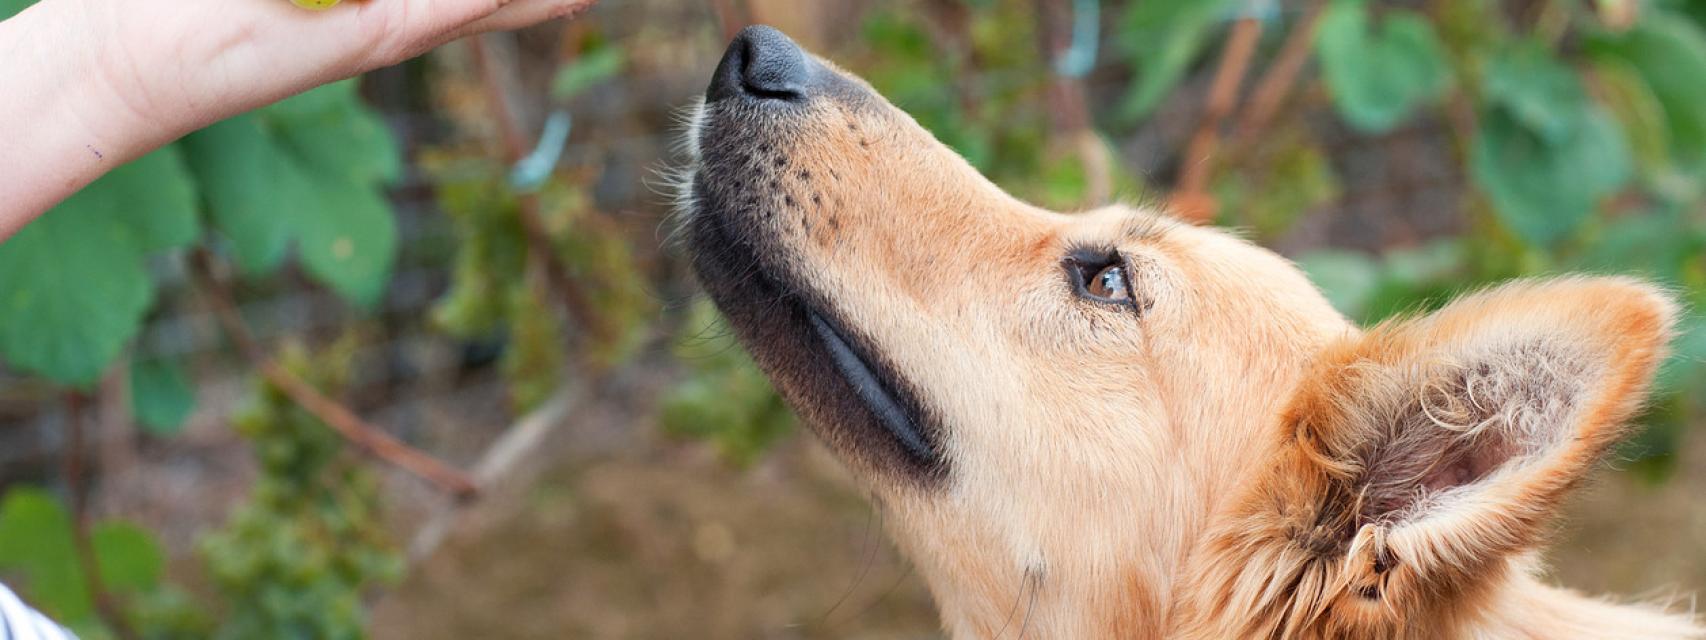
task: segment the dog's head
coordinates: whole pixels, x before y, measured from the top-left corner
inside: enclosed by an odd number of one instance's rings
[[[700,278],[743,342],[804,420],[869,485],[894,535],[928,577],[950,630],[970,638],[1029,630],[1046,638],[1423,632],[1466,620],[1536,544],[1563,491],[1589,469],[1636,407],[1672,324],[1673,303],[1643,284],[1605,279],[1518,284],[1469,297],[1436,314],[1362,333],[1336,312],[1292,263],[1232,236],[1123,206],[1069,215],[1038,209],[1004,193],[860,80],[803,52],[775,29],[744,30],[724,56],[688,134],[694,160],[683,194],[685,234]]]

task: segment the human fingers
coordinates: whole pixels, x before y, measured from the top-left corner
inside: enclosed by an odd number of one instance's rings
[[[539,23],[550,19],[575,16],[591,7],[598,0],[513,0],[493,13],[466,25],[455,34],[459,37],[493,31],[513,30]]]

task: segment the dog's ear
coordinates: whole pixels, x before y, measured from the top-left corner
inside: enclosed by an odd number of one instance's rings
[[[1278,572],[1259,581],[1264,591],[1289,593],[1290,603],[1266,602],[1268,613],[1293,630],[1326,624],[1342,632],[1371,631],[1404,615],[1424,615],[1504,574],[1513,558],[1538,544],[1562,498],[1619,438],[1624,424],[1640,407],[1646,386],[1662,357],[1678,307],[1659,290],[1630,280],[1606,278],[1519,283],[1464,298],[1431,315],[1384,325],[1327,349],[1297,391],[1281,420],[1281,444],[1272,466],[1253,481],[1216,541],[1217,551]],[[1249,585],[1250,575],[1228,565],[1225,578]],[[1246,605],[1261,605],[1262,596],[1254,594]]]

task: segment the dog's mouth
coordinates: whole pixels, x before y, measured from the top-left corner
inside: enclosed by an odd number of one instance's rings
[[[924,483],[942,477],[945,467],[939,444],[939,424],[906,379],[834,312],[825,295],[798,283],[800,279],[789,275],[788,261],[760,254],[761,231],[735,232],[730,212],[717,195],[695,189],[687,230],[694,266],[700,280],[754,359],[795,409],[830,447],[845,457],[866,462],[872,470],[896,472]]]
[[[815,61],[777,31],[755,26],[737,37],[720,63],[703,102],[691,116],[687,149],[694,160],[682,185],[683,228],[700,281],[761,368],[810,427],[837,453],[871,472],[902,475],[926,482],[944,476],[938,422],[907,379],[845,314],[846,304],[821,277],[810,232],[812,223],[836,215],[829,207],[836,180],[821,182],[833,169],[802,163],[821,117],[872,99],[852,81]]]
[[[891,386],[872,367],[855,346],[818,313],[808,312],[812,328],[829,352],[833,366],[852,387],[854,392],[882,426],[915,458],[927,460],[935,459],[938,455],[920,430],[914,414],[901,404]]]

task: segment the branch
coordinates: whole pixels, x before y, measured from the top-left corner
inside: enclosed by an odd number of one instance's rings
[[[1259,134],[1266,129],[1290,95],[1309,59],[1325,4],[1323,0],[1314,0],[1308,5],[1302,18],[1287,36],[1275,60],[1267,69],[1253,91],[1251,99],[1242,114],[1237,129],[1237,147],[1247,149]]]
[[[1092,52],[1096,44],[1094,29],[1085,42],[1077,42],[1084,34],[1077,33],[1078,11],[1100,10],[1094,7],[1088,8],[1059,0],[1036,0],[1035,10],[1039,19],[1041,53],[1052,69],[1047,95],[1053,145],[1058,149],[1070,148],[1077,155],[1085,177],[1084,204],[1091,206],[1106,204],[1113,194],[1113,159],[1107,147],[1093,129],[1087,89],[1083,77],[1065,73],[1058,68],[1057,63],[1067,51],[1076,47],[1089,47]]]
[[[214,275],[213,258],[205,248],[198,247],[190,255],[190,271],[197,287],[211,305],[222,328],[244,357],[270,383],[279,389],[296,404],[306,410],[361,450],[423,479],[458,498],[470,498],[478,493],[478,487],[466,474],[431,456],[408,445],[361,419],[346,406],[326,396],[271,359],[248,330],[232,301],[229,291]]]
[[[106,626],[121,640],[136,640],[139,636],[131,627],[111,594],[106,588],[100,574],[98,561],[92,541],[88,503],[88,492],[83,459],[84,440],[83,435],[83,419],[85,399],[80,393],[73,391],[65,395],[67,415],[64,472],[70,496],[73,542],[77,550],[75,561],[83,575],[97,615]]]
[[[588,332],[597,341],[606,341],[614,335],[613,329],[594,309],[585,293],[571,277],[556,251],[543,220],[537,195],[530,193],[517,193],[518,217],[527,243],[530,260],[535,262],[545,278],[547,287],[556,294],[569,318]],[[489,52],[483,35],[467,39],[471,53],[480,71],[482,84],[490,109],[497,121],[505,152],[506,162],[511,166],[529,153],[528,145],[502,82],[497,61]]]
[[[650,365],[644,362],[630,362],[599,379],[577,378],[559,388],[549,399],[508,427],[479,457],[471,468],[472,475],[484,491],[482,500],[476,505],[451,502],[438,505],[417,529],[408,546],[407,561],[412,564],[424,561],[466,520],[482,510],[490,510],[503,503],[506,494],[512,494],[527,483],[531,476],[538,473],[553,450],[547,441],[556,430],[572,422],[573,417],[598,409],[597,401],[616,402],[631,395],[633,387],[649,378],[644,374]],[[665,342],[676,331],[661,328],[644,339],[640,352],[653,352],[656,346]]]
[[[1213,217],[1216,206],[1207,192],[1207,184],[1213,168],[1212,160],[1218,144],[1220,124],[1231,113],[1240,86],[1249,66],[1261,33],[1261,21],[1253,17],[1244,17],[1236,21],[1227,40],[1202,117],[1183,157],[1183,173],[1174,197],[1175,208],[1188,220],[1201,223]]]
[[[547,450],[543,445],[546,437],[564,421],[570,410],[584,398],[580,387],[564,387],[539,407],[508,428],[481,456],[473,467],[473,474],[481,486],[492,492],[509,483],[529,458]],[[407,555],[409,563],[417,563],[429,557],[443,543],[468,506],[456,503],[442,504],[417,531],[409,545]]]

